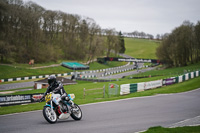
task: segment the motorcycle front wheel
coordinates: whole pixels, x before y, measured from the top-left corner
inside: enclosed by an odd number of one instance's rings
[[[74,104],[74,108],[71,109],[71,117],[75,120],[81,120],[82,116],[82,112],[80,108],[77,104]]]
[[[45,106],[43,109],[43,115],[46,120],[50,123],[52,124],[53,123],[57,122],[57,116],[54,110],[51,111],[51,108],[49,106]]]

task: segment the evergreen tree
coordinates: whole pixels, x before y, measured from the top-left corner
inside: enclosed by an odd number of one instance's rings
[[[120,30],[119,35],[119,40],[120,46],[119,44],[120,48],[119,53],[125,53],[126,47],[125,49],[125,44],[123,35],[122,34]]]

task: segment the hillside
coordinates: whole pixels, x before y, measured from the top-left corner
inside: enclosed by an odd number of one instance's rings
[[[17,64],[9,66],[0,65],[0,77],[1,79],[8,78],[22,77],[29,76],[33,76],[49,74],[56,73],[54,74],[63,73],[67,73],[71,71],[73,71],[66,68],[60,66],[56,67],[48,68],[34,69],[30,69],[30,66],[27,64]],[[136,58],[147,58],[156,59],[155,53],[157,46],[158,48],[159,43],[155,41],[142,39],[126,38],[125,39],[126,50],[125,54],[129,55]],[[110,62],[107,64],[100,64],[96,62],[90,64],[90,70],[102,69],[119,66],[127,64],[124,62]],[[51,65],[51,64],[46,63],[44,64],[35,64],[36,66]]]
[[[129,55],[136,58],[142,58],[153,59],[157,59],[156,54],[155,56],[156,50],[156,49],[159,45],[161,43],[158,41],[143,39],[129,38],[125,38],[125,45],[126,49],[125,54]]]

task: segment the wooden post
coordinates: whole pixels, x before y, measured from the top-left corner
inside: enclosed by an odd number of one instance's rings
[[[85,87],[84,89],[84,94],[83,95],[85,100]]]
[[[103,96],[105,99],[105,84],[103,87]]]

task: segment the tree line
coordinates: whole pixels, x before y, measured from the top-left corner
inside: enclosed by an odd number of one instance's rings
[[[132,32],[124,32],[123,35],[127,37],[139,38],[148,39],[154,39],[154,36],[152,34],[146,33],[142,31],[140,32],[136,30]],[[159,39],[160,39],[160,38],[159,37]]]
[[[173,30],[172,33],[168,34],[165,34],[165,35],[161,44],[157,49],[156,54],[158,58],[162,61],[166,63],[170,66],[185,66],[189,64],[199,62],[200,60],[200,22],[199,20],[195,26],[195,24],[190,22],[191,21],[184,21],[183,24]]]
[[[93,19],[86,17],[82,17],[78,15],[74,14],[70,14],[59,11],[54,11],[45,9],[39,5],[33,2],[27,2],[25,3],[21,0],[1,0],[0,3],[0,61],[4,62],[8,60],[12,62],[23,63],[27,63],[30,59],[34,59],[38,63],[43,62],[56,61],[61,59],[68,60],[81,60],[88,61],[93,60],[96,56],[100,56],[105,55],[110,56],[112,50],[114,50],[116,54],[120,52],[124,53],[125,50],[124,39],[121,33],[122,32],[118,32],[114,29],[102,29]]]

